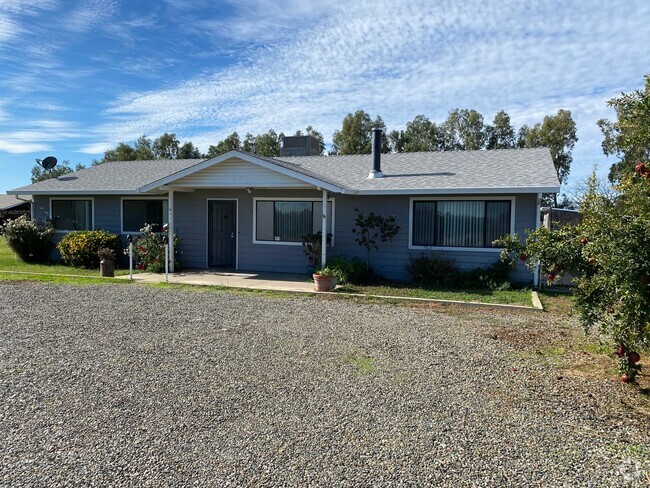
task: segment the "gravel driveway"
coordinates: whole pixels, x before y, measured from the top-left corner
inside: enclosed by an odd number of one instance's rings
[[[0,284],[0,483],[7,486],[110,485],[168,486],[301,485],[572,486],[641,486],[650,481],[645,446],[650,446],[650,422],[629,416],[606,399],[621,388],[610,382],[560,376],[551,366],[522,359],[509,343],[494,339],[493,327],[523,328],[530,322],[530,314],[433,310],[312,298],[271,298],[263,296],[147,288],[137,285],[69,286],[17,283]]]

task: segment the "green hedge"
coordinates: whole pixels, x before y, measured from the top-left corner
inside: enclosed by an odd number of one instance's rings
[[[66,234],[64,238],[58,243],[57,247],[64,262],[74,267],[91,268],[98,268],[100,260],[98,256],[98,252],[100,248],[107,248],[113,251],[116,257],[121,254],[121,250],[120,239],[118,235],[102,230],[96,230],[92,231],[76,231]]]

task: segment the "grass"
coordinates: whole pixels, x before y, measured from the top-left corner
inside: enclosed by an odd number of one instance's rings
[[[574,308],[572,299],[570,294],[558,292],[546,291],[539,291],[538,295],[545,311],[553,315],[558,315],[567,316],[572,314]]]
[[[364,286],[347,284],[336,289],[341,292],[401,297],[446,300],[483,303],[516,305],[532,307],[531,290],[502,290],[496,291],[477,289],[472,290],[456,289],[438,289],[409,285],[395,284],[376,286]]]
[[[346,362],[347,362],[354,366],[357,371],[360,375],[368,375],[372,374],[375,370],[375,362],[373,358],[367,356],[357,355],[350,355],[345,358]]]
[[[87,269],[77,268],[61,264],[40,264],[26,263],[20,260],[14,252],[9,247],[5,239],[0,237],[0,271],[5,272],[28,273],[44,273],[50,275],[71,275],[89,277],[99,277],[99,269]],[[128,275],[128,269],[115,269],[115,275]],[[1,275],[6,273],[0,273]]]

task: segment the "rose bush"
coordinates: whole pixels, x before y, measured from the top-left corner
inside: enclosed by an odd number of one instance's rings
[[[145,224],[143,228],[140,230],[141,234],[133,242],[135,269],[156,273],[162,273],[165,269],[165,248],[163,243],[163,239],[168,233],[167,225],[163,227],[163,232],[155,232],[153,224]],[[176,231],[174,234],[174,263],[176,271],[181,268],[177,258],[181,255],[180,248],[181,239]],[[128,256],[128,247],[125,252]]]

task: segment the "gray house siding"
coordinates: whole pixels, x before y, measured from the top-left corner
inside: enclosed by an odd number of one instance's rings
[[[301,273],[308,271],[306,259],[301,245],[260,244],[253,242],[253,202],[256,197],[321,199],[321,191],[303,189],[287,190],[253,190],[251,194],[244,190],[216,189],[175,193],[175,227],[182,239],[180,263],[185,268],[205,268],[207,264],[207,199],[237,199],[238,232],[237,237],[237,255],[238,269],[242,271],[263,271]],[[355,207],[366,214],[371,211],[383,215],[394,214],[401,231],[392,242],[380,244],[380,250],[371,252],[370,263],[376,270],[387,278],[399,280],[409,279],[405,268],[410,255],[430,251],[409,250],[409,196],[356,196],[341,194],[329,194],[334,200],[335,215],[334,246],[328,250],[328,255],[365,258],[365,252],[355,241],[355,235],[350,231],[354,227]],[[121,234],[121,196],[94,196],[94,228]],[[497,261],[499,256],[497,252],[483,251],[451,250],[447,251],[431,251],[454,260],[460,269],[484,267]],[[536,194],[523,194],[515,197],[515,232],[523,236],[526,229],[535,229],[536,217]],[[34,196],[34,218],[39,221],[50,217],[50,196]],[[519,262],[511,274],[513,281],[532,282],[532,273]]]

